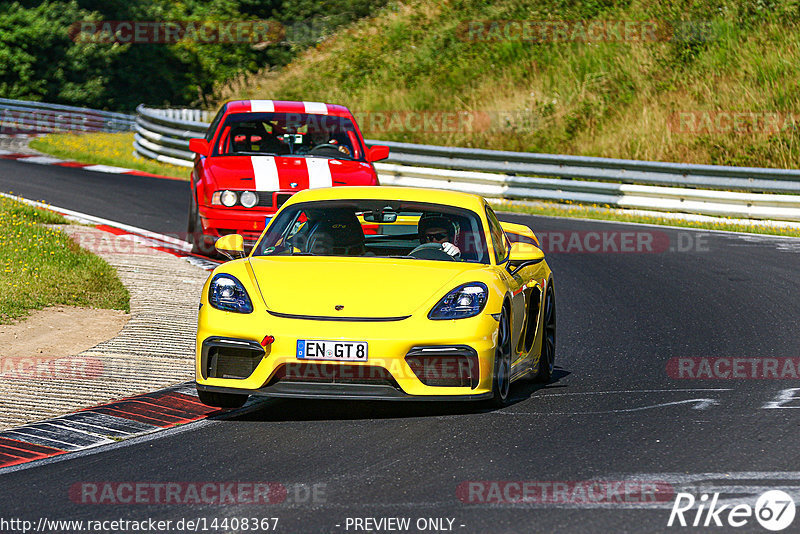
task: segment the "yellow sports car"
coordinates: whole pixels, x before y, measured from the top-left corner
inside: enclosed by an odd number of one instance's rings
[[[529,375],[542,382],[550,380],[555,357],[556,313],[553,277],[533,232],[526,226],[501,222],[481,196],[447,191],[389,187],[340,187],[300,191],[282,206],[246,258],[241,235],[230,234],[218,239],[216,249],[233,260],[216,267],[202,290],[196,346],[196,387],[203,403],[221,407],[240,407],[250,395],[311,398],[415,400],[486,400],[499,407],[508,402],[511,382]]]

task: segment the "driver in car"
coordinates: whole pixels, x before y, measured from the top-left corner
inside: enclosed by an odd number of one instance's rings
[[[418,224],[418,233],[421,244],[434,243],[441,244],[443,251],[455,259],[460,259],[460,249],[452,243],[456,240],[457,232],[456,224],[445,215],[437,214],[432,215],[423,215]]]
[[[352,157],[351,151],[349,147],[344,143],[340,144],[340,141],[336,137],[332,137],[327,143],[332,145],[337,146],[339,151],[349,157]]]

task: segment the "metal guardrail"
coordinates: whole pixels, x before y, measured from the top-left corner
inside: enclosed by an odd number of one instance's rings
[[[162,162],[191,168],[194,156],[188,149],[189,139],[203,136],[208,128],[209,112],[187,109],[154,109],[139,105],[137,111],[134,128],[134,151],[142,156]]]
[[[539,200],[608,205],[617,208],[640,209],[743,218],[800,221],[800,170],[687,164],[562,155],[513,152],[367,140],[368,144],[388,145],[391,150],[387,163],[375,163],[382,184],[428,187],[477,193],[487,197],[517,200]],[[188,139],[202,136],[207,128],[208,115],[191,115],[189,110],[156,110],[138,106],[134,147],[137,153],[149,158],[187,167],[192,167],[193,154],[188,151]]]
[[[33,134],[63,132],[124,132],[133,130],[134,116],[121,113],[103,111],[86,108],[30,101],[5,99],[0,98],[0,134]]]

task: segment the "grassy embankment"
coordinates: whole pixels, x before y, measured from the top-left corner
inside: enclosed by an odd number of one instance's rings
[[[118,278],[115,270],[102,259],[80,248],[65,234],[58,230],[44,225],[62,224],[66,222],[60,215],[23,204],[0,196],[0,304],[0,323],[7,323],[26,316],[30,310],[55,305],[67,305],[129,311],[129,294]]]
[[[375,129],[369,120],[361,125],[367,138],[496,149],[725,165],[795,168],[800,157],[797,117],[787,121],[785,116],[800,111],[800,11],[794,1],[751,2],[740,0],[714,0],[703,2],[635,0],[620,3],[499,0],[489,3],[410,1],[392,4],[307,51],[284,69],[269,70],[230,82],[217,90],[218,102],[233,98],[265,98],[337,102],[359,112],[402,111],[463,111],[493,118],[489,126],[465,131],[402,131],[396,127]],[[550,30],[548,42],[509,40],[485,30],[484,39],[470,38],[469,21],[570,21],[568,40]],[[610,41],[581,42],[578,22],[607,21],[656,21],[655,40],[643,25],[634,26],[637,42],[618,37],[609,29]],[[736,123],[718,112],[741,112]],[[681,123],[681,112],[697,112]]]
[[[232,81],[217,90],[219,102],[235,98],[261,98],[315,100],[341,103],[358,112],[385,120],[362,120],[361,127],[367,138],[494,149],[724,165],[796,168],[800,157],[798,132],[800,101],[800,12],[795,3],[780,0],[764,4],[733,0],[695,2],[635,0],[617,5],[596,2],[570,3],[499,1],[486,4],[415,0],[388,5],[371,19],[360,21],[302,55],[285,69],[264,71]],[[563,39],[551,30],[549,42],[510,40],[489,32],[489,21],[568,21],[570,30],[586,29],[591,21],[655,21],[656,26],[635,25],[634,40],[611,37],[610,41],[581,42],[581,37]],[[798,230],[717,222],[698,222],[634,215],[594,207],[545,205],[538,207],[505,206],[513,210],[548,215],[578,217],[798,236]],[[418,131],[399,126],[406,111],[436,114],[443,111],[471,113],[473,127]],[[482,21],[485,33],[468,33],[472,21]]]

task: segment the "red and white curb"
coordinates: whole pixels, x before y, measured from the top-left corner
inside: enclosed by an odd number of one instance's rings
[[[0,431],[0,469],[105,445],[155,432],[176,426],[201,420],[227,411],[206,406],[199,401],[192,383],[185,384],[123,399],[78,411],[70,414],[8,430]]]
[[[45,165],[52,165],[73,168],[80,168],[84,170],[114,174],[131,175],[183,181],[181,178],[158,175],[137,170],[113,166],[96,164],[86,164],[74,161],[66,160],[50,156],[36,155],[32,154],[18,153],[6,150],[0,150],[0,159],[13,160],[21,162]]]

